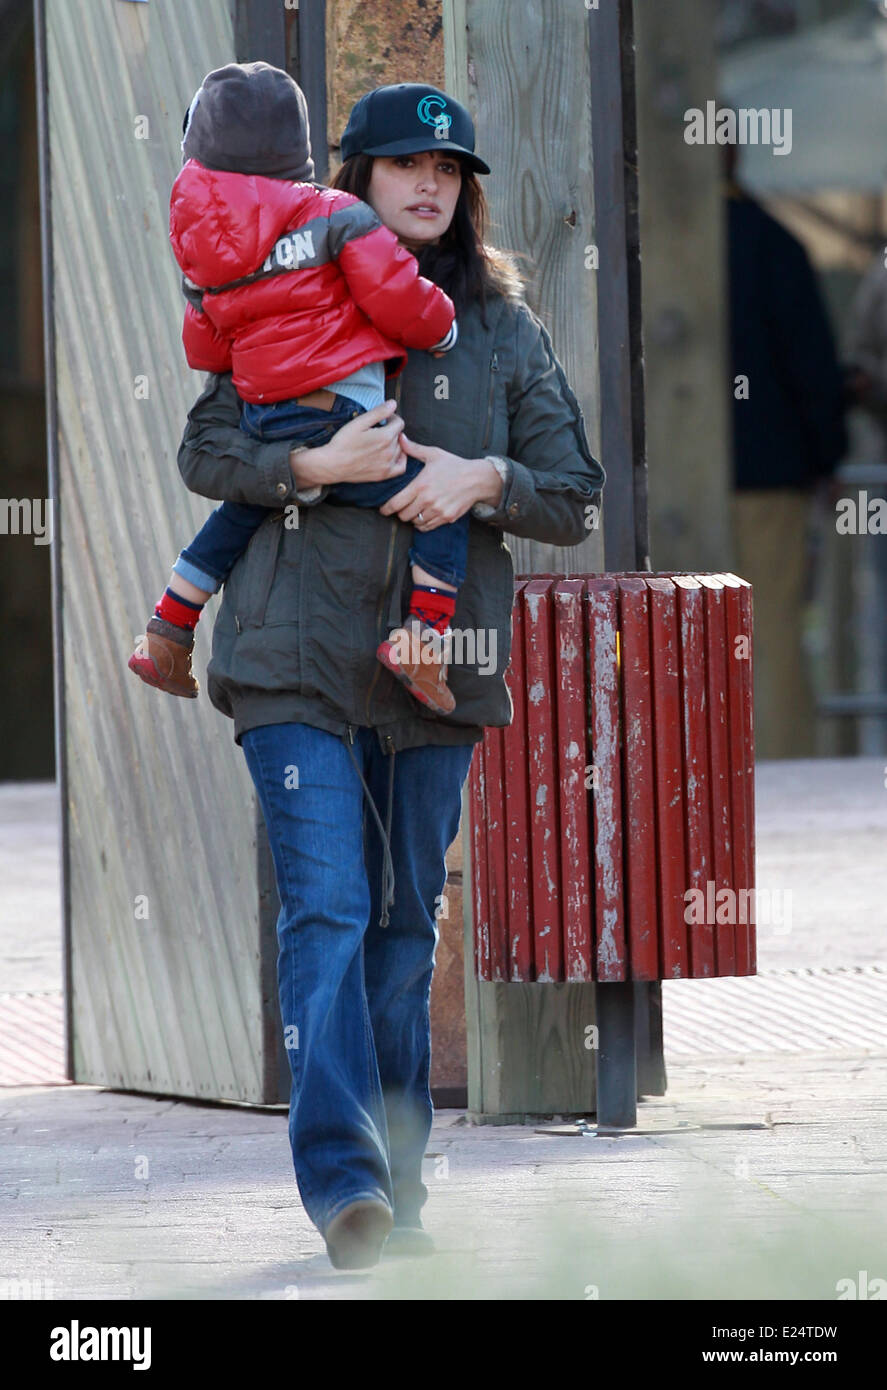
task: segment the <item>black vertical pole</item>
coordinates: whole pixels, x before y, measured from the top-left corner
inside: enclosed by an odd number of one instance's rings
[[[235,48],[238,62],[265,61],[288,71],[302,87],[308,107],[312,150],[316,179],[321,182],[327,178],[329,170],[327,119],[326,43],[326,0],[301,0],[296,8],[285,6],[282,0],[236,0],[235,17]]]
[[[325,180],[328,171],[325,20],[326,0],[302,0],[297,11],[284,6],[283,0],[235,0],[235,50],[237,62],[264,61],[290,72],[304,90],[308,107],[316,180]],[[264,1053],[269,1073],[263,1080],[263,1090],[269,1095],[276,1085],[278,1102],[288,1101],[292,1079],[279,1021],[277,997],[277,964],[278,946],[276,930],[280,904],[267,830],[257,801],[254,808],[255,820],[259,934],[261,946],[260,975],[265,1026],[275,1034],[276,1049],[268,1036]]]
[[[599,985],[595,988],[599,1036],[597,1079],[597,1128],[632,1128],[637,1122],[637,1053],[635,1027],[635,1002],[638,988],[630,981]]]
[[[607,1],[589,12],[595,242],[598,254],[597,294],[600,350],[601,454],[608,475],[603,507],[604,548],[608,570],[633,570],[646,559],[646,478],[642,347],[641,342],[637,164],[632,0]]]
[[[264,1026],[266,1030],[264,1093],[269,1096],[276,1088],[278,1103],[285,1102],[289,1097],[291,1082],[277,1000],[277,964],[278,946],[276,928],[280,905],[267,831],[257,798],[254,803],[256,863],[260,952],[259,970]],[[287,69],[286,24],[287,12],[281,0],[236,0],[234,22],[235,58],[240,63],[263,61],[283,69]],[[274,1036],[276,1046],[271,1046],[270,1033]]]
[[[287,12],[282,0],[235,0],[235,43],[236,61],[242,63],[263,61],[280,68],[286,68],[285,22]]]
[[[620,41],[623,106],[623,155],[627,268],[632,450],[631,474],[635,541],[634,565],[639,571],[650,569],[642,317],[636,77],[633,0],[624,0],[620,7]],[[635,988],[635,1015],[637,1050],[637,1095],[663,1095],[666,1090],[662,1024],[662,985],[658,982],[637,984]]]
[[[312,149],[316,180],[323,182],[328,177],[329,167],[326,62],[326,0],[300,0],[296,23],[291,26],[296,42],[289,42],[289,70],[304,90],[309,112]]]
[[[590,72],[596,245],[598,253],[598,316],[600,349],[601,455],[608,477],[603,509],[604,549],[608,571],[649,570],[638,200],[638,173],[633,0],[620,0],[589,9]],[[600,1033],[598,1058],[597,1119],[600,1127],[629,1128],[637,1124],[637,1094],[664,1092],[661,1028],[661,986],[628,983],[597,985],[596,994]]]
[[[34,0],[33,14],[36,81],[40,202],[41,256],[48,480],[48,495],[50,500],[56,775],[61,807],[61,881],[63,948],[63,991],[65,1014],[65,1076],[74,1080],[72,959],[71,952],[71,895],[68,775],[64,651],[64,618],[61,561],[61,516],[58,447],[58,408],[57,403],[50,147],[49,141],[47,32],[45,0]]]

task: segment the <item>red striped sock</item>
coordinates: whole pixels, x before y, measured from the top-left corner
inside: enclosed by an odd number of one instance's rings
[[[167,588],[159,603],[155,607],[154,614],[163,620],[181,628],[193,630],[199,620],[204,605],[194,603],[179,596],[172,589]]]
[[[415,585],[411,594],[409,614],[417,617],[425,626],[433,628],[441,634],[445,633],[450,625],[450,619],[454,616],[456,604],[456,592],[443,590],[432,586]]]

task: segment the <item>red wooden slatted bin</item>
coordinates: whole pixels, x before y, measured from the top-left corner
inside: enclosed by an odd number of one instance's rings
[[[477,977],[483,980],[603,982],[753,974],[756,968],[755,922],[741,920],[740,903],[754,901],[754,836],[751,588],[736,575],[640,574],[522,576],[515,581],[512,652],[506,678],[514,705],[514,720],[507,729],[487,729],[472,764],[468,785],[472,811],[472,889]],[[737,911],[710,910],[730,889]]]

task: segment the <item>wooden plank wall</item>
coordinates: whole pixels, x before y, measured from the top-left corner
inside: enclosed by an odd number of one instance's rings
[[[154,0],[149,4],[87,0],[44,0],[46,111],[52,259],[49,312],[56,366],[50,447],[56,461],[60,692],[65,838],[64,868],[73,1079],[127,1089],[254,1101],[278,1100],[274,1040],[263,1037],[263,994],[270,991],[259,943],[254,795],[241,752],[233,744],[231,723],[209,705],[204,678],[217,599],[211,601],[197,634],[195,668],[204,686],[197,702],[171,698],[142,685],[125,667],[134,635],[141,632],[178,552],[214,505],[187,492],[174,462],[187,411],[204,379],[186,368],[180,338],[183,302],[168,238],[168,193],[179,167],[182,114],[205,73],[234,57],[232,17],[229,0]]]

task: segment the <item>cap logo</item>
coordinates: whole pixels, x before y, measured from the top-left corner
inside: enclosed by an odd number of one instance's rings
[[[417,113],[423,123],[435,126],[435,138],[447,139],[452,121],[451,117],[446,111],[446,102],[444,98],[433,94],[429,94],[422,98],[418,104]]]

